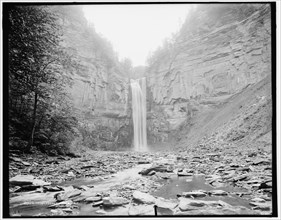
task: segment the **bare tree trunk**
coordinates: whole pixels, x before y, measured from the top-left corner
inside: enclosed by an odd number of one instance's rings
[[[42,121],[43,121],[44,116],[43,112],[38,123],[37,129],[40,129]]]
[[[26,148],[27,153],[28,151],[29,153],[32,145],[33,145],[34,137],[35,130],[36,124],[36,118],[37,108],[38,98],[38,94],[39,93],[35,92],[34,103],[33,111],[32,122],[32,128],[30,138]]]

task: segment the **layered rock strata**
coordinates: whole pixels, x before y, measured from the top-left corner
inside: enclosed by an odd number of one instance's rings
[[[242,18],[238,17],[234,9],[239,7],[241,9],[242,5],[237,4],[232,6],[231,10],[224,5],[212,5],[199,7],[192,12],[180,31],[174,41],[164,55],[160,57],[148,67],[148,84],[151,95],[152,111],[156,112],[161,108],[164,113],[164,117],[169,123],[166,129],[171,130],[177,129],[198,111],[208,108],[212,108],[249,85],[257,83],[262,79],[271,74],[271,10],[269,5],[256,5],[249,10]],[[215,18],[212,12],[217,10],[220,14],[220,18]],[[164,136],[168,137],[165,132]]]

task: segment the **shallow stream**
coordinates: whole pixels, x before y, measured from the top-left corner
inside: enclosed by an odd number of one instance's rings
[[[246,192],[246,189],[239,188],[230,186],[215,188],[205,182],[205,175],[194,175],[190,177],[178,177],[177,174],[172,174],[170,179],[164,180],[164,179],[157,181],[164,185],[150,194],[156,197],[161,197],[167,199],[177,199],[177,195],[186,192],[196,190],[203,190],[208,191],[216,189],[220,189],[229,193],[228,196],[208,196],[201,198],[195,198],[201,200],[216,201],[221,200],[233,206],[243,206],[250,209],[249,201],[236,195],[235,192]],[[102,180],[99,178],[88,178],[76,179],[71,181],[67,181],[60,184],[62,186],[71,186],[93,185],[95,186],[90,190],[97,193],[102,192],[107,192],[114,186],[119,185],[128,181],[133,181],[142,178],[148,178],[137,173],[143,169],[150,167],[152,164],[142,164],[135,167],[121,171]],[[106,211],[106,215],[128,215],[128,210],[129,204],[127,205],[114,208],[105,209],[101,207],[92,207],[92,204],[78,203],[76,211],[74,208],[74,215],[85,216],[91,216],[102,215],[95,212],[99,210],[102,211],[102,210]],[[22,216],[29,215],[46,214],[50,214],[49,204],[20,204],[11,209],[11,213],[17,213]]]

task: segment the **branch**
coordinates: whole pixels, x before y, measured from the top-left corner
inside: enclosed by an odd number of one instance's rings
[[[49,62],[45,64],[45,65],[40,72],[44,71],[47,67],[49,65],[54,62],[58,60],[58,58],[57,58],[53,60],[52,60]]]

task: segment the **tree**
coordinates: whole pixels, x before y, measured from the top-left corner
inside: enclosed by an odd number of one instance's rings
[[[9,56],[9,121],[14,130],[18,130],[21,128],[27,129],[23,132],[16,132],[16,135],[20,135],[27,142],[25,150],[28,152],[33,144],[36,128],[46,115],[54,109],[55,100],[59,97],[65,97],[64,88],[70,82],[65,70],[70,69],[75,64],[66,52],[64,48],[60,46],[60,27],[58,24],[56,15],[50,12],[47,6],[34,6],[30,5],[22,6],[11,4],[8,8],[8,34]],[[13,121],[18,121],[17,125],[21,124],[21,127],[15,127]],[[28,125],[23,125],[25,123]]]

